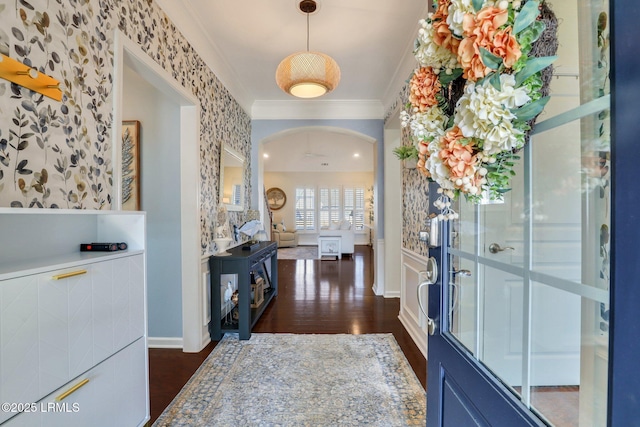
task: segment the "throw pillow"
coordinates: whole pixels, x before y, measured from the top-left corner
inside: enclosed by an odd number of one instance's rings
[[[350,230],[351,228],[351,224],[349,221],[345,220],[343,220],[340,225],[340,230]]]
[[[330,225],[329,226],[329,230],[338,230],[340,228],[340,224],[338,222],[332,221]]]
[[[276,224],[276,230],[280,232],[285,232],[286,230],[283,224]]]

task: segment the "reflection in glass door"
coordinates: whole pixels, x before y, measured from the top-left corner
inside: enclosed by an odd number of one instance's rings
[[[559,57],[551,87],[552,97],[527,146],[521,153],[512,187],[502,202],[477,206],[461,200],[456,207],[461,217],[451,225],[450,255],[451,274],[448,288],[449,332],[460,345],[504,382],[521,401],[547,423],[558,426],[606,426],[609,293],[610,166],[608,74],[607,1],[586,2],[570,1],[554,4],[554,9],[561,21]],[[569,43],[580,32],[581,44]]]

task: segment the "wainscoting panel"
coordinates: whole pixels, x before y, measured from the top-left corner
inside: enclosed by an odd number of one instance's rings
[[[420,272],[425,269],[427,258],[421,255],[403,248],[401,256],[402,269],[401,276],[401,298],[399,319],[407,330],[416,344],[427,358],[427,341],[426,318],[421,312],[418,304],[417,293],[417,289],[420,282]],[[426,308],[428,303],[426,289],[423,293],[423,301]]]

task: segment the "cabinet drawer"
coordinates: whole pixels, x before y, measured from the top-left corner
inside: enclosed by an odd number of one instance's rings
[[[88,370],[144,334],[144,256],[140,255],[86,264],[73,269],[55,270],[45,273],[0,281],[0,402],[35,402],[78,375]],[[12,414],[0,413],[0,423]]]
[[[144,337],[140,339],[36,403],[34,412],[23,412],[2,425],[9,427],[106,426],[138,426],[146,422],[148,415],[148,403],[146,385],[146,347]]]

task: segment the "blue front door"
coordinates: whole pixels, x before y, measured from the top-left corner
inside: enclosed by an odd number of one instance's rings
[[[640,278],[638,215],[640,196],[636,178],[640,153],[637,137],[640,133],[638,115],[640,95],[640,60],[634,47],[640,39],[639,6],[630,1],[572,0],[552,4],[560,22],[558,59],[551,84],[551,98],[517,164],[511,190],[502,203],[475,205],[460,199],[455,206],[461,218],[441,225],[442,245],[429,251],[439,264],[437,282],[429,287],[429,316],[436,324],[428,345],[427,426],[478,426],[497,426],[625,426],[640,425],[640,378],[637,367],[640,291],[636,289]]]

